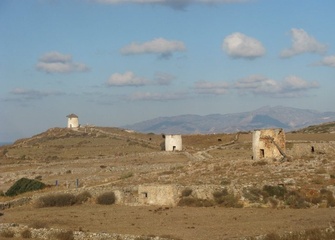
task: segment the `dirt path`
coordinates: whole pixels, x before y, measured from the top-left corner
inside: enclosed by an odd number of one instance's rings
[[[202,208],[178,207],[173,208],[149,207],[131,207],[115,205],[111,206],[104,206],[93,204],[59,208],[41,208],[39,209],[28,206],[5,210],[4,215],[0,217],[2,223],[16,222],[17,223],[30,224],[37,221],[43,221],[50,227],[75,230],[81,229],[92,232],[102,232],[138,235],[145,235],[168,236],[186,240],[210,240],[234,239],[246,236],[254,236],[274,232],[279,233],[309,229],[314,228],[324,228],[335,225],[335,209],[301,209],[297,210],[289,209],[280,210],[272,209],[246,209]]]

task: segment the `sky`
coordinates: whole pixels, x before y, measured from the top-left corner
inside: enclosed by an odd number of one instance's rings
[[[0,142],[7,142],[37,134],[54,127],[67,127],[67,114],[76,113],[82,126],[88,124],[99,126],[119,127],[159,117],[193,114],[199,115],[236,113],[254,110],[264,106],[283,106],[323,111],[335,111],[335,27],[335,0],[140,0],[0,0]]]

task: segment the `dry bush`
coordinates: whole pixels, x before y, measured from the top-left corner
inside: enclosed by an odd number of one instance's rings
[[[181,201],[178,202],[178,206],[198,207],[210,207],[214,205],[212,201],[205,199],[201,199],[190,197],[185,197],[179,200]]]
[[[263,187],[263,191],[266,192],[267,195],[271,197],[276,196],[277,198],[282,200],[287,192],[287,189],[283,186],[279,186],[281,185],[275,186],[266,185]]]
[[[260,160],[258,161],[257,161],[253,163],[252,162],[252,166],[263,166],[268,164],[268,162],[264,160]]]
[[[185,188],[184,190],[183,188],[181,195],[182,193],[182,197],[187,197],[191,195],[193,190],[189,188]]]
[[[292,191],[288,193],[287,194],[285,197],[285,204],[289,206],[290,208],[299,209],[304,208],[308,208],[309,206],[309,205],[305,200],[304,196],[302,196],[299,192],[293,191]]]
[[[267,234],[264,238],[264,240],[280,240],[281,239],[280,235],[279,235],[276,233],[271,233]]]
[[[15,234],[12,230],[4,229],[6,230],[1,231],[0,236],[4,238],[13,238]]]
[[[44,196],[40,197],[36,202],[36,204],[35,206],[39,208],[48,207],[57,207],[70,206],[76,203],[76,198],[73,194],[65,193],[60,193],[58,194],[51,194]]]
[[[267,193],[260,189],[255,187],[253,187],[249,188],[243,189],[243,196],[251,202],[259,202],[263,199],[266,203],[267,199],[266,196],[268,195],[266,194]]]
[[[332,192],[326,189],[322,189],[320,190],[321,198],[327,201],[327,207],[334,207],[335,205],[335,199]]]
[[[230,193],[225,189],[224,189],[220,191],[215,191],[213,194],[214,200],[218,205],[226,207],[235,208],[239,208],[243,207],[243,204],[239,203],[239,198],[232,193]]]
[[[122,174],[120,178],[120,179],[124,179],[132,177],[134,174],[132,172],[129,172]]]
[[[93,196],[87,191],[85,191],[79,194],[75,197],[75,203],[77,204],[81,204],[85,202],[90,198]]]
[[[279,203],[279,201],[274,198],[270,197],[267,199],[269,201],[272,207],[273,208],[277,208],[277,207]]]
[[[61,240],[74,240],[74,238],[73,231],[69,230],[70,231],[56,233],[55,236],[56,239]]]
[[[38,220],[31,222],[29,225],[30,228],[39,229],[46,228],[48,227],[46,222]]]
[[[20,234],[22,238],[27,239],[32,238],[32,234],[30,230],[28,229],[24,229],[26,230],[23,230]]]
[[[221,179],[223,180],[219,183],[222,185],[227,185],[231,184],[231,180],[227,178],[223,178],[225,179]]]
[[[325,178],[322,176],[317,176],[315,177],[310,181],[314,184],[320,185],[323,184],[325,182]]]
[[[107,192],[105,193],[104,193],[98,196],[96,200],[96,203],[103,205],[110,205],[115,203],[116,199],[115,193],[113,192]]]

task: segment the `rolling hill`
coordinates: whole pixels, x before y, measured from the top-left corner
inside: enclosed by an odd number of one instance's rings
[[[230,133],[241,131],[248,131],[259,128],[282,128],[288,131],[300,129],[311,125],[315,125],[327,122],[335,121],[335,112],[321,112],[313,110],[293,108],[280,106],[272,107],[266,106],[253,111],[247,112],[228,114],[212,114],[203,116],[191,114],[167,117],[161,117],[125,126],[123,128],[131,129],[139,132],[148,133],[174,133],[187,134],[202,133],[204,134],[221,132]]]

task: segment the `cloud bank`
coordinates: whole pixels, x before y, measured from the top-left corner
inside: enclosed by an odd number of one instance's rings
[[[245,78],[239,80],[235,83],[234,88],[238,89],[242,93],[251,93],[255,95],[261,95],[269,97],[298,97],[305,96],[306,92],[311,89],[320,87],[317,82],[309,82],[299,77],[292,75],[287,77],[282,81],[278,81],[265,77],[261,75],[252,75]]]
[[[183,99],[187,98],[187,94],[185,93],[180,92],[166,93],[161,93],[143,92],[138,92],[134,93],[127,98],[127,100],[136,101],[166,101]]]
[[[19,97],[25,100],[36,100],[44,98],[50,96],[56,96],[63,95],[63,93],[55,91],[42,91],[30,89],[18,88],[16,88],[11,91],[10,90],[10,94],[15,95],[13,96]]]
[[[264,55],[266,51],[264,47],[261,42],[254,38],[250,37],[238,32],[236,32],[226,37],[223,42],[222,47],[222,48],[230,57],[235,58],[239,58],[254,59],[258,57],[260,57]]]
[[[130,71],[128,71],[124,73],[116,73],[112,74],[106,83],[109,86],[142,86],[148,84],[148,80],[145,79],[137,76],[132,72]]]
[[[174,52],[181,52],[186,50],[186,48],[183,42],[182,41],[168,40],[167,40],[163,38],[156,38],[154,40],[142,43],[136,43],[136,42],[129,44],[131,45],[126,46],[121,49],[121,53],[125,55],[144,54],[157,54],[161,57],[163,58],[167,58],[171,56]]]
[[[198,81],[197,83],[196,81],[194,88],[196,91],[197,92],[201,94],[208,94],[219,95],[228,93],[229,88],[229,84],[224,82],[215,82]]]
[[[288,58],[299,54],[308,53],[316,53],[320,54],[325,53],[327,49],[326,45],[319,42],[313,37],[308,34],[305,30],[301,29],[292,28],[291,31],[292,42],[292,46],[289,48],[284,49],[281,53],[280,56],[284,58]]]
[[[37,64],[36,65],[36,69],[43,72],[50,73],[63,73],[80,72],[84,72],[89,70],[89,67],[82,63],[77,63],[72,61],[72,56],[68,54],[63,54],[56,51],[52,51],[54,52],[49,52],[40,57]]]

